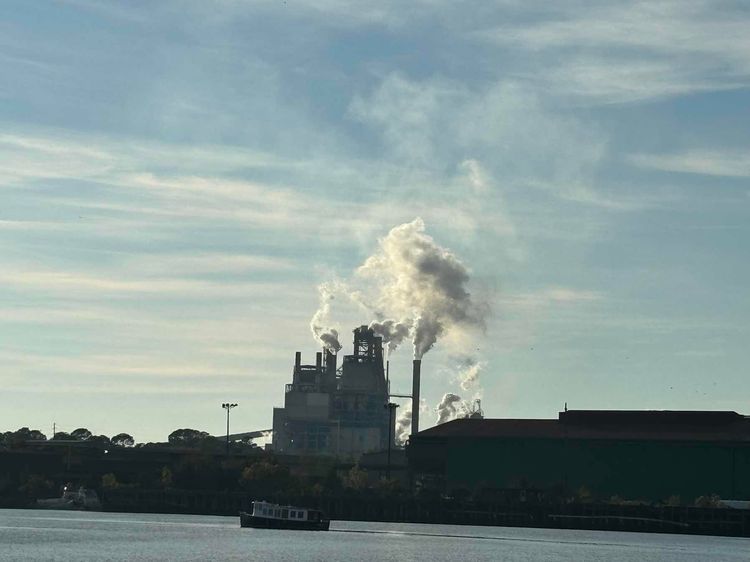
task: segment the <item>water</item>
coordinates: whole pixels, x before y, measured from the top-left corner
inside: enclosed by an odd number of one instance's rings
[[[182,560],[326,561],[405,561],[418,560],[462,562],[487,561],[653,561],[750,561],[750,539],[588,531],[333,521],[329,532],[317,532],[241,529],[236,517],[17,510],[0,510],[0,560],[24,561],[29,560],[101,560],[124,561],[157,560],[161,562]]]

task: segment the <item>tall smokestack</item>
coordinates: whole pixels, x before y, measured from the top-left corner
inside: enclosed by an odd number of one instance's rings
[[[337,360],[335,355],[328,349],[325,349],[324,354],[325,352],[325,359],[324,363],[326,367],[326,371],[329,373],[335,373],[337,365],[336,364]]]
[[[419,359],[413,359],[413,375],[412,398],[412,408],[411,431],[412,436],[413,435],[419,432],[419,416],[420,394],[421,361],[420,359]]]

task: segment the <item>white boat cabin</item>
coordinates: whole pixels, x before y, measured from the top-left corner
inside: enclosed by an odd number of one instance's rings
[[[252,505],[252,516],[260,518],[303,521],[320,519],[318,510],[312,510],[290,506],[283,506],[262,501],[254,501]]]

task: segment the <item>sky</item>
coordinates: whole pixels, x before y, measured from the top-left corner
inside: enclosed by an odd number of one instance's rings
[[[488,311],[486,326],[469,339],[446,336],[423,358],[423,428],[436,422],[433,409],[445,392],[480,394],[487,417],[552,418],[563,408],[592,409],[718,409],[750,414],[747,345],[750,339],[750,12],[747,3],[697,0],[626,2],[447,1],[241,0],[126,1],[82,0],[5,0],[0,34],[0,430],[86,427],[98,434],[130,433],[139,441],[162,441],[175,428],[190,427],[221,435],[224,429],[223,401],[239,403],[232,413],[233,432],[270,428],[273,406],[281,406],[297,350],[310,363],[319,347],[308,325],[318,306],[318,284],[352,276],[393,227],[421,218],[435,243],[451,251],[470,270],[469,291]],[[330,315],[351,354],[351,329],[373,319],[351,303],[334,301]],[[404,345],[391,356],[392,391],[409,392],[411,349]],[[456,377],[466,354],[482,363],[481,386],[464,393]]]

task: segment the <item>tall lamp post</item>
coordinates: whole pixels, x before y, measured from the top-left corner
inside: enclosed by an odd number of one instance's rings
[[[226,447],[226,451],[227,457],[229,454],[229,449],[230,443],[229,439],[230,433],[230,413],[231,409],[235,408],[239,404],[233,403],[223,403],[222,408],[226,410],[227,418]]]
[[[387,458],[386,479],[390,481],[391,469],[391,453],[393,436],[394,426],[393,419],[396,408],[398,408],[398,404],[388,402],[383,406],[389,410],[389,417],[388,440]]]

